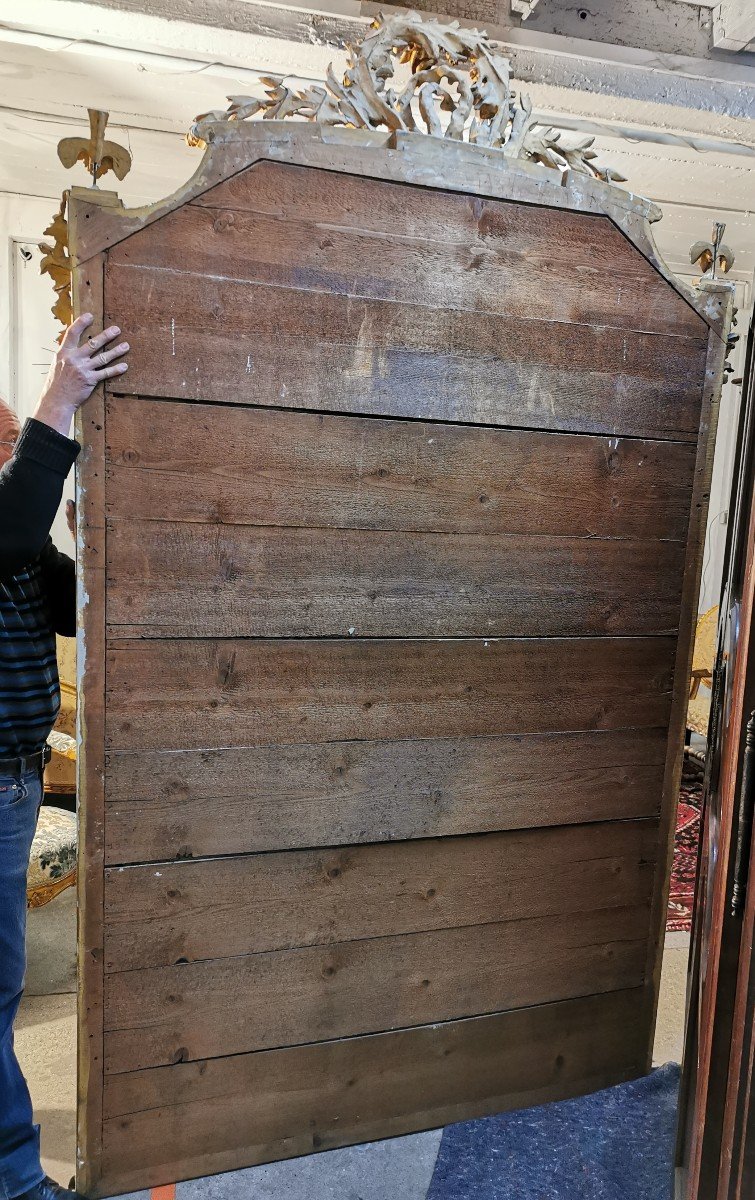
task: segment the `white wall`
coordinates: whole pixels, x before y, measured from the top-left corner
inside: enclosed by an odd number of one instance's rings
[[[186,147],[181,134],[199,110],[223,106],[225,93],[249,90],[250,79],[234,81],[231,69],[210,65],[195,71],[189,63],[147,64],[141,73],[134,61],[100,60],[76,43],[53,54],[37,46],[0,46],[0,102],[5,81],[17,75],[16,101],[31,107],[6,111],[0,131],[0,195],[0,327],[7,353],[0,356],[0,391],[25,415],[34,404],[57,333],[49,310],[54,298],[49,280],[38,276],[38,257],[26,264],[20,250],[38,240],[54,212],[63,187],[87,181],[82,166],[66,173],[56,158],[56,144],[60,137],[87,130],[81,102],[113,106],[113,122],[108,135],[132,149],[134,169],[121,185],[108,176],[102,186],[116,187],[125,204],[148,203],[168,194],[194,173],[202,155]],[[689,247],[694,240],[709,237],[714,218],[727,221],[726,240],[737,254],[734,272],[740,303],[740,332],[745,333],[755,268],[755,157],[738,148],[701,151],[693,146],[627,140],[625,124],[614,133],[601,134],[596,143],[602,158],[624,172],[633,190],[659,202],[665,218],[652,228],[660,251],[672,270],[689,277]],[[728,384],[722,401],[701,598],[701,611],[717,602],[724,545],[739,390]],[[61,547],[71,545],[61,519],[55,528]],[[606,122],[617,116],[615,100],[606,101]],[[55,108],[56,116],[43,116],[34,108]],[[741,353],[733,360],[741,373]]]
[[[49,278],[39,275],[40,256],[38,242],[54,211],[55,205],[48,200],[0,193],[0,277],[4,284],[0,292],[0,337],[7,352],[0,355],[0,394],[14,408],[22,422],[33,412],[55,350],[59,328],[50,310],[55,298]],[[61,550],[73,555],[73,543],[65,523],[64,506],[65,498],[73,498],[74,480],[73,471],[66,482],[64,501],[53,526],[53,539]]]

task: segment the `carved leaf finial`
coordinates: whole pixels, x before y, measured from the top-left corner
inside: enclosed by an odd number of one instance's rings
[[[59,159],[66,169],[72,169],[78,161],[82,161],[92,178],[92,186],[96,187],[97,180],[112,169],[118,179],[122,181],[131,169],[132,161],[129,151],[113,141],[105,140],[104,136],[109,116],[109,112],[88,108],[90,127],[90,138],[72,137],[62,139],[58,144],[57,150]]]
[[[360,44],[349,48],[343,79],[339,81],[330,65],[324,86],[315,83],[302,92],[291,88],[281,76],[261,79],[267,90],[265,98],[230,96],[228,110],[203,113],[194,120],[186,140],[190,146],[204,147],[214,124],[260,116],[263,120],[295,117],[329,125],[413,132],[500,149],[509,157],[527,159],[564,172],[568,168],[614,184],[626,178],[598,162],[591,137],[571,146],[561,143],[561,133],[534,123],[530,98],[512,93],[509,61],[495,50],[484,32],[461,27],[457,20],[447,24],[412,11],[376,18]]]
[[[73,321],[71,283],[72,275],[68,244],[68,224],[66,218],[67,195],[64,195],[59,208],[48,227],[44,230],[44,234],[53,238],[53,243],[40,243],[40,250],[43,256],[40,266],[40,273],[50,275],[57,298],[51,310],[54,317],[62,324],[63,328],[57,340],[61,341],[66,329]]]
[[[694,243],[690,249],[690,262],[694,265],[698,265],[705,277],[714,278],[719,270],[724,274],[728,273],[735,261],[735,255],[728,245],[722,243],[723,234],[725,230],[725,223],[715,222],[713,226],[710,242],[700,240]]]

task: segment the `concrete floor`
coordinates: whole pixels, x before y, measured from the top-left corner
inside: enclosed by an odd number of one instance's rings
[[[66,1184],[73,1173],[75,1146],[75,895],[71,889],[46,907],[29,913],[27,989],[16,1024],[16,1046],[31,1089],[37,1120],[41,1123],[43,1164],[51,1176]],[[441,1130],[325,1153],[180,1184],[178,1200],[424,1200],[429,1185],[441,1137]],[[665,948],[653,1062],[681,1061],[688,944],[688,934],[670,934]],[[133,1193],[133,1200],[149,1200],[149,1193]]]

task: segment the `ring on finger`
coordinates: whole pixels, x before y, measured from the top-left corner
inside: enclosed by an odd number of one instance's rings
[[[96,350],[97,348],[95,341],[93,337],[89,337],[87,340],[89,345],[92,350]]]

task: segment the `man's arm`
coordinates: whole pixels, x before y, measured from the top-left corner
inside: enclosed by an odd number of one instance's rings
[[[55,633],[72,638],[76,633],[76,593],[75,564],[71,558],[57,549],[49,538],[40,557],[43,581],[52,628]]]
[[[13,455],[0,471],[0,575],[15,574],[43,553],[62,494],[63,483],[79,450],[78,444],[67,436],[75,412],[101,381],[124,372],[128,368],[125,362],[112,362],[127,352],[128,344],[111,345],[121,332],[114,326],[79,345],[79,340],[94,321],[91,314],[84,314],[70,326],[56,355],[34,415],[24,426]]]
[[[61,500],[64,481],[79,451],[79,445],[36,418],[26,422],[18,441],[13,455],[0,470],[0,577],[16,574],[41,554],[49,537],[51,526]]]

